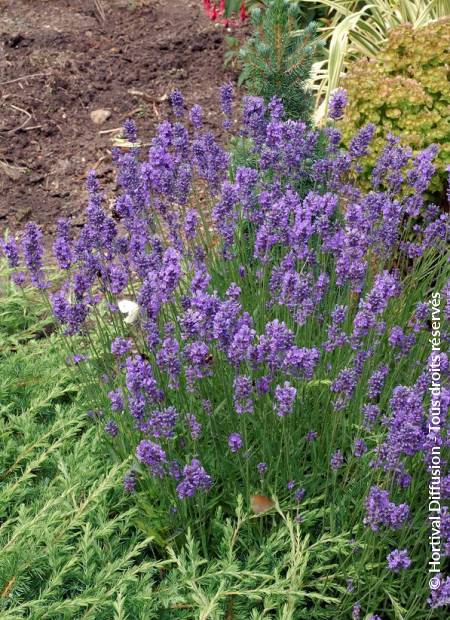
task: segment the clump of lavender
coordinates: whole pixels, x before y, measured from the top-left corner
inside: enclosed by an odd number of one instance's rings
[[[94,172],[89,173],[86,224],[77,236],[61,221],[53,250],[63,281],[49,289],[54,318],[75,348],[80,340],[91,345],[87,361],[74,368],[92,383],[92,410],[106,413],[92,418],[114,438],[111,442],[124,458],[134,454],[135,463],[124,483],[125,492],[151,490],[153,510],[181,526],[202,527],[219,500],[229,506],[239,493],[248,497],[264,489],[297,513],[305,491],[295,481],[304,479],[308,494],[301,528],[309,529],[308,502],[324,512],[323,523],[339,498],[339,523],[362,538],[357,542],[368,564],[374,563],[373,536],[382,545],[386,530],[401,530],[411,516],[420,520],[416,503],[406,498],[411,489],[428,488],[431,441],[448,451],[447,413],[450,402],[448,367],[449,265],[446,259],[449,217],[435,208],[424,209],[420,200],[430,179],[434,149],[414,156],[390,138],[376,168],[369,192],[358,183],[361,161],[369,152],[375,126],[363,126],[345,151],[339,148],[339,132],[330,127],[325,133],[285,117],[280,102],[245,96],[239,133],[251,150],[244,166],[220,145],[202,123],[202,110],[194,105],[187,120],[182,94],[171,94],[172,120],[159,124],[147,153],[138,143],[134,123],[126,122],[124,134],[134,147],[112,152],[119,186],[111,211]],[[46,288],[41,231],[30,223],[17,246],[11,236],[1,246],[14,277],[20,280],[24,263],[29,281],[42,292]],[[429,290],[441,295],[440,433],[428,433],[431,393],[429,366],[430,345],[429,324],[433,322],[433,298],[426,300]],[[231,85],[221,89],[221,106],[230,129],[233,110]],[[387,557],[392,572],[405,567],[410,558],[398,549]],[[331,117],[340,118],[347,99],[342,91],[336,92],[330,107]],[[438,607],[447,594],[444,576],[441,593],[431,593],[431,604]],[[351,455],[342,476],[332,474],[343,466],[344,455]],[[447,471],[443,472],[443,493],[447,493]],[[354,615],[359,618],[362,609],[355,602]]]

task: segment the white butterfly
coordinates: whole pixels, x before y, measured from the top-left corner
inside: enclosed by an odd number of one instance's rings
[[[139,308],[138,304],[132,301],[123,299],[118,301],[118,307],[120,312],[126,316],[124,319],[124,323],[128,324],[132,324],[136,322],[138,318],[139,314]]]

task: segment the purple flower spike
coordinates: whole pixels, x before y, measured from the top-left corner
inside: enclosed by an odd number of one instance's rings
[[[33,222],[31,222],[26,225],[24,234],[22,238],[22,247],[24,260],[29,272],[33,285],[41,289],[46,287],[45,277],[42,268],[42,259],[44,251],[42,243],[42,230]]]
[[[266,472],[268,468],[267,464],[264,462],[262,462],[257,465],[257,469],[260,476],[263,477]]]
[[[109,420],[105,426],[104,428],[105,432],[111,436],[111,437],[115,437],[119,434],[119,429],[117,425],[113,420]]]
[[[119,388],[108,393],[108,396],[111,402],[111,407],[112,411],[117,411],[115,412],[122,411],[124,408],[124,402],[122,392]]]
[[[130,340],[119,337],[112,341],[111,346],[111,352],[114,356],[119,357],[123,356],[131,350],[132,344]]]
[[[400,550],[396,549],[387,556],[387,562],[389,570],[393,572],[398,572],[401,570],[410,568],[411,562],[406,549]]]
[[[434,582],[438,587],[435,589],[431,590],[431,594],[428,600],[429,605],[432,609],[436,609],[450,604],[450,576],[445,577],[439,573],[434,576]]]
[[[228,445],[231,451],[231,452],[235,453],[240,450],[243,446],[243,441],[241,435],[238,433],[231,433],[229,436],[228,441]]]
[[[200,129],[202,126],[203,111],[200,105],[196,104],[191,108],[190,113],[190,120],[195,129]]]
[[[19,254],[19,250],[16,242],[13,237],[9,237],[5,242],[0,241],[0,246],[8,262],[9,268],[14,268],[18,267],[20,260]]]
[[[138,445],[136,449],[136,458],[142,463],[148,466],[151,473],[154,477],[163,477],[165,472],[164,467],[167,462],[166,454],[159,444],[154,443],[148,440],[142,440]]]
[[[201,437],[202,431],[202,427],[195,416],[195,415],[191,414],[188,414],[186,418],[187,419],[187,423],[190,431],[190,435],[193,440],[197,440]]]
[[[283,417],[293,412],[294,401],[296,397],[297,391],[287,380],[283,386],[276,386],[275,391],[275,396],[276,402],[274,408],[276,412],[279,417]]]
[[[342,467],[344,462],[344,458],[341,450],[337,450],[332,456],[330,462],[332,469],[336,471]]]
[[[137,130],[135,122],[131,119],[128,119],[124,121],[123,126],[123,133],[125,138],[131,143],[136,143],[137,141]]]
[[[174,90],[170,95],[170,103],[175,116],[180,118],[184,116],[184,99],[180,91]]]
[[[354,445],[353,448],[353,455],[358,458],[360,457],[367,452],[367,446],[364,440],[362,439],[355,439]]]
[[[363,522],[367,525],[374,531],[379,531],[381,527],[385,527],[396,530],[402,527],[409,515],[409,506],[406,504],[397,505],[390,500],[389,493],[373,485],[365,502],[366,512],[366,516]]]
[[[57,236],[53,246],[54,255],[57,260],[59,267],[64,270],[69,270],[72,263],[72,251],[70,235],[70,225],[68,221],[63,219],[58,220],[57,232]]]
[[[357,602],[353,605],[352,612],[352,620],[360,620],[361,608],[361,604],[358,602]]]
[[[330,119],[336,120],[342,118],[344,110],[348,102],[347,93],[345,89],[341,88],[332,93],[329,105],[329,110],[328,114]]]
[[[376,128],[374,124],[370,123],[361,128],[354,138],[350,141],[349,148],[349,153],[354,159],[363,157],[368,154],[368,147],[374,136]]]
[[[221,85],[220,92],[220,98],[222,111],[227,118],[224,122],[224,129],[231,129],[232,104],[233,100],[233,87],[231,83]]]
[[[179,499],[184,499],[188,497],[192,497],[199,491],[206,491],[212,486],[212,478],[205,470],[198,459],[192,459],[191,463],[186,465],[183,470],[183,480],[176,488]]]
[[[306,493],[305,489],[303,488],[302,488],[295,490],[294,497],[298,504],[299,503],[302,501]]]
[[[125,493],[130,494],[134,493],[135,491],[137,476],[136,472],[133,470],[131,470],[125,474],[123,481],[123,485]]]

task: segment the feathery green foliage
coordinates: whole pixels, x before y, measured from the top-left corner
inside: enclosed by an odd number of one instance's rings
[[[150,542],[133,526],[136,510],[122,492],[121,479],[127,463],[119,463],[112,470],[101,456],[103,448],[96,429],[90,422],[69,369],[63,361],[56,337],[35,340],[42,333],[42,326],[49,325],[43,303],[28,303],[20,290],[11,287],[0,311],[0,494],[0,617],[4,620],[23,618],[43,619],[88,618],[97,620],[116,618],[151,618],[151,564],[142,558]]]
[[[239,81],[246,84],[249,93],[263,97],[267,101],[276,96],[282,100],[285,108],[286,115],[290,118],[309,121],[313,106],[313,94],[305,88],[305,83],[309,78],[312,65],[320,47],[316,39],[316,25],[312,22],[304,29],[292,34],[300,25],[300,13],[298,5],[288,0],[273,0],[263,11],[258,6],[251,11],[253,35],[241,50],[243,69]]]

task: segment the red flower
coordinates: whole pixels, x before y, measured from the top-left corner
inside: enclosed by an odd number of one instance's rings
[[[246,11],[246,9],[245,0],[243,0],[243,1],[240,8],[240,17],[241,21],[245,21],[247,19],[248,15]]]

